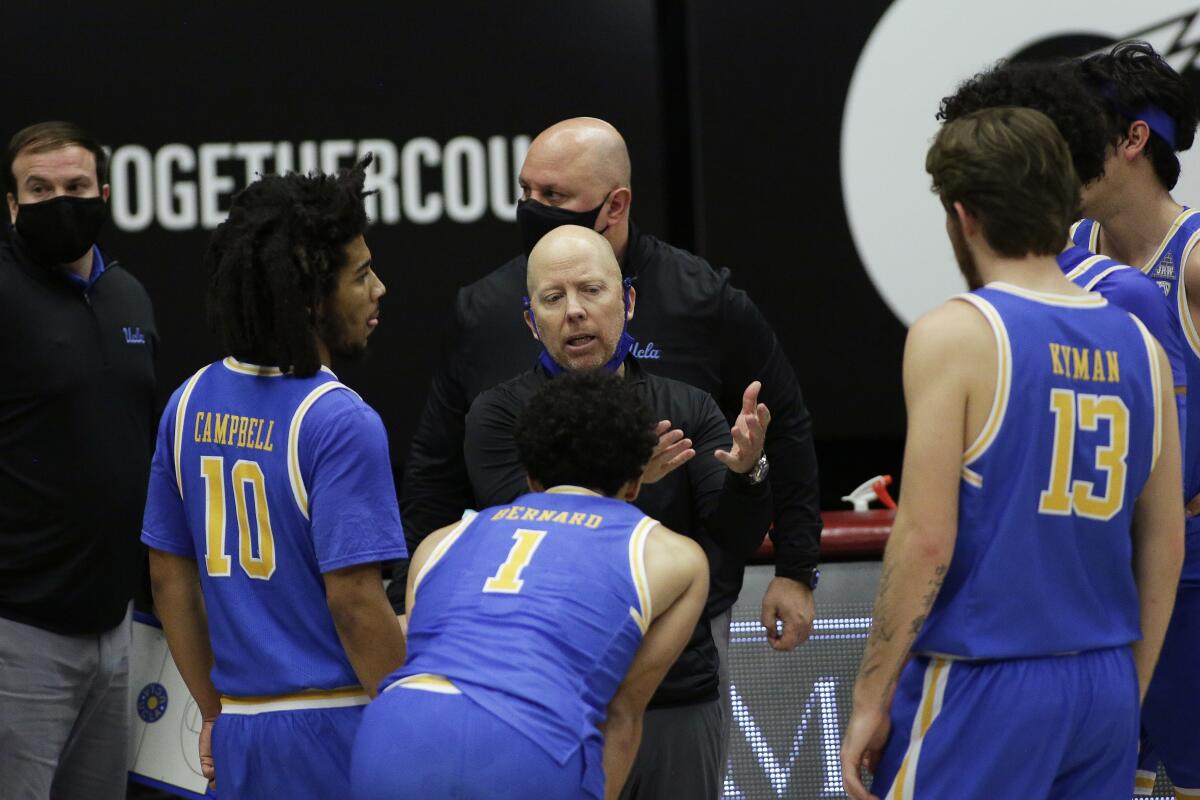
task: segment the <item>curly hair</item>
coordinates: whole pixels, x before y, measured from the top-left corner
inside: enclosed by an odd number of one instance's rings
[[[204,261],[209,271],[208,308],[210,324],[221,337],[228,352],[240,359],[276,367],[302,378],[315,374],[320,366],[316,340],[318,328],[317,307],[334,291],[339,271],[345,266],[345,246],[366,230],[368,221],[363,202],[365,169],[371,160],[370,154],[351,169],[338,175],[309,174],[268,175],[252,183],[233,198],[228,219],[214,230]]]
[[[953,95],[942,98],[936,117],[940,120],[950,122],[982,109],[1007,106],[1032,108],[1048,116],[1067,143],[1076,172],[1083,185],[1103,176],[1105,154],[1111,139],[1105,117],[1104,101],[1090,91],[1076,70],[1061,62],[1016,62],[1000,61],[991,69],[978,74],[960,84]]]
[[[1108,53],[1097,54],[1081,60],[1077,65],[1082,78],[1102,104],[1109,145],[1125,140],[1132,119],[1129,114],[1150,105],[1157,106],[1172,118],[1176,126],[1174,147],[1153,129],[1144,152],[1150,160],[1156,175],[1166,189],[1173,189],[1179,179],[1180,165],[1176,153],[1188,150],[1192,146],[1200,113],[1193,90],[1188,80],[1177,72],[1147,42],[1133,41],[1118,44]]]
[[[563,374],[539,388],[516,420],[514,432],[520,459],[530,477],[546,488],[558,485],[578,485],[613,497],[625,483],[640,476],[656,445],[655,420],[651,411],[624,379],[602,370],[587,370]]]

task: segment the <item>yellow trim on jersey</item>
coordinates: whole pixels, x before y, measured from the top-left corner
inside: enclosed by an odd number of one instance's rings
[[[987,284],[987,288],[993,289],[1034,301],[1050,305],[1075,308],[1096,307],[1102,307],[1107,305],[1107,301],[1099,294],[1091,293],[1080,295],[1067,295],[1031,290],[1000,281],[995,281]]]
[[[286,374],[277,367],[260,365],[240,361],[232,356],[227,356],[222,362],[223,366],[236,373],[259,377],[280,377]],[[328,367],[321,365],[320,371],[337,377]]]
[[[227,356],[222,363],[228,369],[239,374],[250,375],[260,377],[282,377],[284,373],[277,367],[257,365],[239,361],[232,356]]]
[[[961,474],[962,480],[977,488],[982,488],[983,484],[983,479],[981,475],[965,466],[961,470]]]
[[[1194,788],[1187,788],[1176,786],[1174,789],[1177,800],[1200,798],[1200,787]]]
[[[545,493],[554,494],[583,495],[602,497],[602,494],[593,490],[577,486],[564,484],[545,489]]]
[[[1078,229],[1082,224],[1084,220],[1080,219],[1071,225],[1069,229],[1069,236],[1073,245],[1075,235]]]
[[[997,369],[995,394],[988,418],[976,439],[968,448],[963,456],[963,465],[968,466],[984,454],[997,435],[1005,416],[1011,387],[1012,367],[1012,355],[1010,341],[1003,321],[994,307],[986,300],[976,295],[964,294],[956,297],[976,307],[984,317],[992,329],[997,347]]]
[[[1156,265],[1169,243],[1176,233],[1181,225],[1193,216],[1200,213],[1200,209],[1186,209],[1177,216],[1155,252],[1141,269],[1143,273],[1148,274],[1152,268]],[[1178,267],[1181,281],[1184,261]]]
[[[1186,282],[1185,278],[1187,262],[1193,249],[1200,240],[1200,231],[1196,231],[1186,244],[1183,251],[1181,262],[1178,267],[1179,272],[1177,282],[1178,289],[1177,296],[1177,308],[1179,320],[1186,339],[1194,355],[1200,359],[1200,336],[1197,332],[1186,296]],[[1181,380],[1181,376],[1175,376],[1176,381]]]
[[[175,475],[178,489],[181,499],[183,498],[183,493],[181,469],[181,461],[182,439],[186,416],[186,408],[192,392],[198,380],[210,365],[206,365],[196,372],[188,381],[180,397],[176,412],[173,450]]]
[[[639,609],[630,608],[630,613],[644,636],[648,630],[653,617],[650,589],[645,566],[645,544],[651,530],[660,523],[651,517],[644,517],[633,529],[629,541],[629,556],[631,577],[638,599]]]
[[[913,721],[909,746],[891,787],[885,800],[901,800],[915,798],[915,784],[918,762],[924,738],[942,709],[944,696],[950,670],[951,662],[941,658],[932,658],[925,672],[922,698]]]
[[[440,560],[448,550],[467,529],[476,516],[476,512],[468,510],[457,525],[435,548],[414,578],[413,587],[414,597],[419,586],[424,577]]]
[[[1109,275],[1117,271],[1125,269],[1133,269],[1125,265],[1116,264],[1101,272],[1086,284],[1083,288],[1090,291],[1102,280]]]
[[[1085,273],[1099,262],[1104,260],[1106,257],[1102,255],[1094,255],[1087,258],[1065,275],[1066,279],[1073,281],[1078,277]]]
[[[304,417],[313,404],[321,397],[333,390],[349,388],[336,381],[331,381],[314,388],[298,406],[290,422],[288,438],[288,470],[292,491],[298,507],[305,519],[309,519],[308,496],[300,468],[298,445],[301,424]]]
[[[1089,237],[1088,251],[1097,252],[1099,249],[1099,243],[1101,228],[1099,221],[1093,220],[1093,223]]]
[[[311,690],[281,695],[246,697],[221,696],[222,713],[237,715],[252,715],[277,711],[284,711],[361,706],[367,705],[370,699],[360,685],[330,690]]]
[[[1156,341],[1142,322],[1135,315],[1129,314],[1130,318],[1135,322],[1142,336],[1149,360],[1150,374],[1154,400],[1153,454],[1151,465],[1152,471],[1156,464],[1161,451],[1162,441],[1162,404],[1164,399],[1163,388],[1163,382],[1157,352],[1157,345]]]
[[[462,695],[461,690],[446,677],[439,675],[427,673],[420,673],[401,678],[386,687],[383,691],[389,691],[396,688],[404,688],[451,695]]]
[[[1135,796],[1147,796],[1151,794],[1156,781],[1156,773],[1143,770],[1138,770],[1135,779]]]

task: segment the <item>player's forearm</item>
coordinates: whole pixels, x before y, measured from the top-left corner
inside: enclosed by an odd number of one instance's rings
[[[643,715],[616,715],[610,709],[610,715],[604,726],[605,741],[603,759],[605,771],[605,800],[617,800],[627,780],[640,743]]]
[[[1183,536],[1163,535],[1155,537],[1135,536],[1134,551],[1134,571],[1139,597],[1142,639],[1133,644],[1133,652],[1139,680],[1140,698],[1144,697],[1155,667],[1172,613],[1184,551]]]
[[[854,690],[854,704],[887,708],[903,664],[936,598],[948,570],[953,548],[940,543],[945,537],[930,536],[898,523],[886,552],[867,645]]]
[[[198,583],[191,583],[157,573],[152,558],[152,587],[156,612],[161,621],[170,652],[183,679],[205,719],[210,719],[220,713],[221,707],[219,694],[213,685],[210,676],[213,660],[205,610]]]
[[[340,640],[357,677],[369,696],[375,697],[380,681],[404,662],[405,646],[402,629],[380,586],[377,592],[356,602],[329,603],[333,619]]]

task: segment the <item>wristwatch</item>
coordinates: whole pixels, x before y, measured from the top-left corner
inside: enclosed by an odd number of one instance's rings
[[[800,570],[793,579],[806,586],[811,590],[815,590],[818,584],[820,576],[820,569],[815,567],[803,570]]]
[[[765,451],[755,464],[744,476],[747,482],[751,486],[755,486],[761,483],[767,476],[769,469],[769,464]]]

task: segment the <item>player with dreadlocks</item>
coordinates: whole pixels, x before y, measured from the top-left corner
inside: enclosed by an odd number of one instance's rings
[[[363,208],[365,160],[344,175],[267,176],[235,196],[229,218],[213,235],[207,258],[210,271],[209,314],[230,355],[199,370],[173,394],[161,419],[141,540],[150,546],[154,598],[172,654],[204,718],[199,748],[205,776],[221,785],[221,793],[240,798],[339,797],[348,794],[350,750],[363,709],[381,679],[404,660],[403,636],[380,581],[380,562],[406,556],[384,430],[380,417],[329,370],[333,359],[361,353],[377,323],[384,287],[372,268],[372,258],[363,236],[368,221]]]

